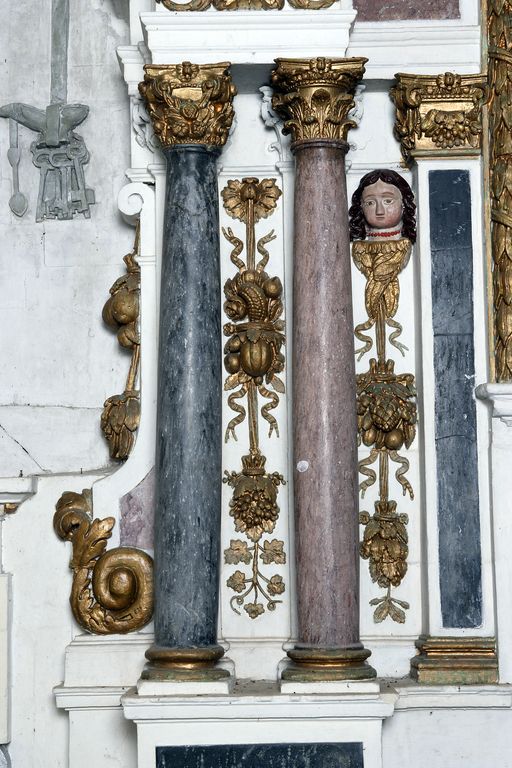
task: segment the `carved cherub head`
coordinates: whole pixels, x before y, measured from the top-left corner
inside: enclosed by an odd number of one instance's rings
[[[400,237],[407,238],[414,243],[416,239],[416,228],[414,195],[408,183],[401,175],[394,171],[386,169],[378,169],[367,174],[363,177],[352,197],[352,203],[349,210],[350,232],[350,240],[365,240],[370,231],[383,231],[397,229]]]

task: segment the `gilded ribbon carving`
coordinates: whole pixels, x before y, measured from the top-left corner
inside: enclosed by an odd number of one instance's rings
[[[232,101],[236,91],[228,71],[229,63],[197,65],[188,62],[177,65],[158,66],[146,65],[144,81],[139,84],[139,90],[144,100],[156,134],[163,146],[172,146],[178,144],[197,144],[215,146],[223,146],[226,141],[234,115]]]
[[[413,157],[429,155],[474,155],[480,152],[482,133],[482,107],[487,95],[486,78],[482,75],[463,75],[447,72],[436,76],[399,73],[395,75],[396,83],[390,93],[396,108],[396,116],[394,130],[395,138],[400,142],[402,154],[407,164]]]
[[[133,250],[123,258],[127,270],[126,274],[116,280],[110,290],[110,297],[104,305],[102,316],[105,323],[116,332],[119,343],[123,348],[131,350],[131,360],[124,392],[120,395],[111,396],[105,401],[101,419],[101,427],[109,446],[111,458],[122,461],[127,459],[132,449],[135,439],[135,434],[140,424],[140,393],[136,388],[140,359],[140,336],[138,328],[140,288],[140,269],[136,259],[139,237],[139,224],[136,231]]]
[[[500,382],[512,380],[512,135],[510,121],[512,106],[512,4],[506,1],[488,0],[488,25],[489,85],[490,89],[489,112],[491,224],[491,243],[493,266],[493,299],[495,378]]]
[[[74,575],[70,602],[74,618],[83,629],[94,634],[126,633],[140,629],[150,621],[153,609],[153,560],[143,551],[135,548],[121,547],[106,551],[107,542],[111,535],[116,520],[111,516],[101,520],[92,518],[91,492],[86,489],[81,493],[65,492],[57,503],[53,523],[55,531],[60,539],[70,541],[74,549],[70,565]]]
[[[356,126],[356,122],[349,116],[355,105],[354,96],[355,90],[364,72],[364,64],[368,60],[363,58],[331,59],[319,57],[315,59],[276,59],[276,68],[272,71],[271,81],[274,91],[272,106],[276,113],[284,119],[283,134],[291,133],[293,141],[312,139],[328,139],[346,141],[349,129]]]
[[[406,574],[408,552],[407,515],[399,512],[396,501],[390,498],[390,463],[399,464],[394,475],[404,494],[414,498],[412,486],[406,477],[410,462],[398,451],[410,447],[415,438],[417,417],[414,375],[395,373],[395,362],[388,358],[388,342],[403,354],[406,348],[398,339],[403,329],[394,318],[398,308],[400,294],[399,275],[407,265],[415,238],[415,208],[412,191],[406,181],[396,171],[373,171],[363,177],[353,197],[349,214],[353,261],[366,278],[365,305],[368,320],[355,328],[356,338],[364,343],[356,352],[359,360],[373,348],[374,341],[367,331],[373,331],[377,357],[370,359],[368,371],[356,376],[359,441],[370,450],[368,457],[359,460],[359,471],[365,478],[359,485],[362,499],[367,489],[379,480],[379,496],[373,516],[363,510],[359,519],[364,528],[363,540],[360,546],[361,557],[368,559],[371,579],[387,591],[369,602],[375,607],[374,621],[378,623],[388,617],[399,623],[404,623],[409,604],[392,596],[391,589],[400,585]],[[378,473],[371,467],[378,459]]]
[[[277,277],[270,277],[265,270],[270,257],[265,245],[275,239],[273,230],[256,241],[255,223],[273,214],[281,192],[273,179],[244,178],[240,180],[230,180],[222,191],[223,204],[228,215],[246,224],[246,261],[240,258],[245,243],[233,233],[232,228],[223,229],[223,234],[232,246],[231,260],[238,270],[236,275],[226,281],[224,310],[230,321],[224,325],[224,333],[228,338],[225,348],[224,364],[228,374],[224,388],[228,391],[233,390],[228,399],[229,406],[237,414],[228,422],[225,439],[236,438],[236,429],[247,417],[249,430],[249,454],[242,457],[242,471],[225,472],[224,482],[234,490],[229,505],[236,531],[245,534],[250,543],[234,538],[224,553],[225,563],[252,565],[250,574],[238,569],[227,579],[227,586],[236,593],[230,602],[234,611],[240,613],[235,606],[241,606],[253,620],[266,610],[273,610],[280,601],[276,598],[285,592],[285,584],[279,573],[267,577],[261,570],[262,565],[285,564],[284,542],[276,539],[262,541],[263,534],[272,534],[279,516],[278,487],[286,482],[280,473],[266,471],[266,458],[259,447],[259,411],[269,426],[269,437],[274,432],[278,436],[278,423],[271,411],[276,408],[285,389],[284,383],[278,375],[284,368],[284,322],[280,319],[283,311],[281,280]],[[261,258],[256,262],[256,250]],[[245,399],[247,410],[242,403]]]
[[[174,12],[179,11],[191,11],[200,12],[212,7],[219,11],[254,10],[280,10],[284,8],[285,0],[191,0],[182,3],[171,0],[156,0],[169,10]],[[292,8],[306,10],[316,10],[331,7],[336,0],[288,0],[288,3]]]

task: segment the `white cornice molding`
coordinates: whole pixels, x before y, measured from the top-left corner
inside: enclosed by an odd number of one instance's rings
[[[271,65],[276,57],[288,57],[345,56],[349,40],[349,31],[357,12],[351,9],[330,9],[318,14],[308,11],[284,11],[274,14],[267,11],[252,11],[232,13],[176,14],[158,12],[142,13],[140,17],[145,41],[155,64],[175,63],[184,60],[191,60],[199,64],[221,61],[229,61],[234,65],[259,64]]]
[[[380,79],[388,80],[393,79],[396,72],[409,72],[413,74],[435,74],[453,70],[459,74],[472,74],[480,71],[480,59],[481,31],[479,26],[463,26],[458,22],[431,23],[426,21],[414,22],[367,22],[355,23],[346,56],[365,56],[369,60],[366,66],[365,80]]]

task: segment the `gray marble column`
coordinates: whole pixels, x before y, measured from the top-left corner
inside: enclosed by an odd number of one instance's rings
[[[231,124],[233,90],[224,64],[216,69],[183,64],[177,67],[148,67],[142,89],[157,133],[159,129],[167,165],[160,301],[156,467],[155,558],[155,644],[145,653],[150,662],[142,676],[154,680],[216,680],[229,674],[214,665],[224,652],[217,642],[218,586],[220,554],[221,473],[221,316],[218,197],[216,160]],[[179,88],[185,78],[187,98],[172,100],[173,111],[168,111],[165,89],[170,85]],[[194,111],[202,93],[203,111]],[[199,97],[193,100],[195,86]]]
[[[375,672],[365,661],[371,653],[362,647],[359,637],[359,551],[356,391],[353,332],[350,252],[345,171],[346,135],[352,124],[348,117],[354,90],[364,70],[362,59],[304,61],[280,59],[273,74],[274,108],[285,118],[284,131],[292,131],[292,149],[296,157],[293,318],[293,376],[294,476],[297,576],[298,641],[288,653],[293,663],[283,672],[283,678],[291,681],[361,679],[375,677]]]

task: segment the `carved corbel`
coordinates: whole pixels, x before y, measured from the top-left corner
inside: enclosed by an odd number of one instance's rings
[[[70,565],[74,575],[70,601],[74,618],[83,629],[94,634],[126,633],[140,629],[151,620],[153,608],[153,560],[145,551],[134,548],[118,547],[106,552],[107,543],[116,521],[112,516],[101,520],[92,518],[91,490],[84,489],[81,494],[73,492],[65,492],[57,503],[53,523],[55,531],[60,539],[70,541],[74,549]]]
[[[480,153],[482,136],[482,108],[487,96],[486,76],[480,74],[472,75],[463,75],[447,72],[439,75],[419,75],[396,73],[396,85],[391,89],[390,94],[396,108],[396,116],[394,130],[395,137],[400,143],[405,162],[409,163],[413,157],[429,156],[464,155],[476,155]]]

